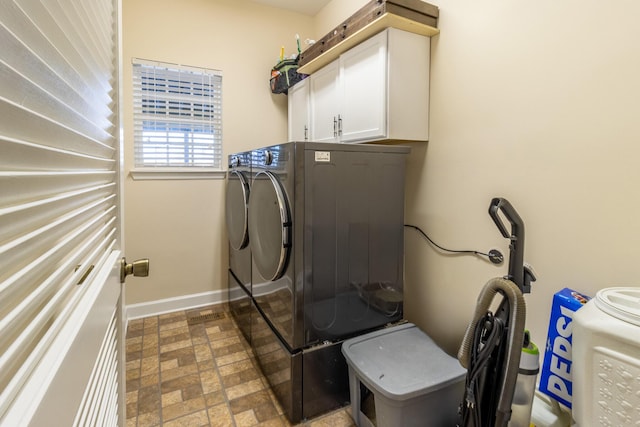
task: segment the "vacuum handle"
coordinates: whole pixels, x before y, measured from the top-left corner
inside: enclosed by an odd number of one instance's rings
[[[509,249],[510,253],[509,260],[509,270],[507,278],[515,283],[523,293],[530,293],[530,280],[525,280],[524,271],[524,241],[525,233],[524,224],[521,218],[509,201],[503,198],[493,198],[490,203],[489,214],[504,237],[510,239]],[[499,215],[500,211],[509,222],[511,226],[511,233],[509,231]]]
[[[505,238],[517,237],[519,232],[524,226],[522,219],[517,212],[512,206],[509,201],[503,198],[492,198],[489,209],[489,214],[500,231]],[[511,224],[511,234],[507,229],[499,215],[499,209]]]

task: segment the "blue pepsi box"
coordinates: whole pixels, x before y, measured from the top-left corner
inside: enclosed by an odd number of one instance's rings
[[[539,390],[569,408],[572,408],[572,332],[573,314],[585,304],[591,298],[569,288],[565,288],[554,294],[550,318],[546,345],[540,379]]]

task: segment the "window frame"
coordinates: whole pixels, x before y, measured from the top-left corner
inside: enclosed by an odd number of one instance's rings
[[[147,60],[138,58],[132,58],[132,98],[133,134],[134,166],[128,171],[134,180],[214,179],[224,179],[226,175],[224,157],[224,147],[222,135],[222,100],[219,101],[219,112],[215,118],[220,121],[220,136],[219,141],[215,142],[214,150],[219,150],[219,167],[187,166],[183,165],[177,166],[168,166],[138,165],[135,152],[140,142],[135,130],[143,119],[138,116],[141,105],[137,104],[142,97],[141,93],[137,92],[136,83],[137,74],[136,67],[140,66],[153,67],[166,70],[175,70],[179,72],[206,74],[212,76],[219,76],[220,80],[219,90],[222,94],[222,71],[211,69],[164,62]]]

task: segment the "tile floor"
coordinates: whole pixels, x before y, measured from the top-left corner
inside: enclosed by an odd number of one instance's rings
[[[166,426],[221,426],[228,427],[263,426],[291,426],[271,391],[252,354],[249,344],[245,341],[233,320],[225,303],[195,310],[183,311],[129,321],[126,339],[127,427]],[[354,427],[348,407],[303,423],[299,426],[318,427]]]

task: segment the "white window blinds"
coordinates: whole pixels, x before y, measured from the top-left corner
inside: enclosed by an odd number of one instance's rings
[[[134,132],[135,168],[158,167],[195,168],[209,168],[221,171],[222,163],[222,74],[217,71],[134,59],[133,64]]]
[[[111,252],[117,245],[117,171],[118,147],[117,86],[114,55],[115,2],[111,0],[59,0],[52,2],[25,0],[1,0],[0,5],[0,176],[0,425],[4,413],[31,373],[46,354],[50,345],[87,291],[86,284],[105,263]]]

